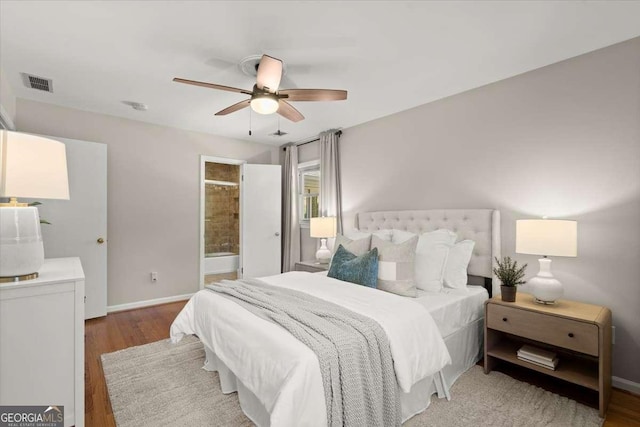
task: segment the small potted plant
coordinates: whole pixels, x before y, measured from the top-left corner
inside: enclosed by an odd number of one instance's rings
[[[526,283],[523,279],[527,265],[526,264],[519,268],[517,261],[513,260],[509,256],[503,258],[502,263],[496,256],[497,267],[493,267],[493,272],[501,282],[501,291],[502,301],[509,302],[516,302],[516,297],[517,285]]]

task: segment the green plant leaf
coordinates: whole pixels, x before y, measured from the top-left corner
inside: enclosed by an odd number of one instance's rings
[[[517,261],[513,260],[508,255],[502,259],[502,263],[497,257],[495,258],[497,265],[493,270],[494,274],[499,278],[503,286],[514,287],[518,285],[526,283],[523,279],[524,277],[527,264],[519,268]]]

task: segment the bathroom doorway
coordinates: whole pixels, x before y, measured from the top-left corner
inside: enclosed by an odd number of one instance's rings
[[[240,247],[240,198],[241,166],[245,161],[221,158],[202,156],[201,165],[202,188],[201,217],[201,280],[203,284],[217,282],[224,279],[233,280],[238,278]]]
[[[281,165],[248,164],[244,161],[202,155],[201,162],[200,243],[200,289],[209,283],[227,279],[263,277],[281,273]]]

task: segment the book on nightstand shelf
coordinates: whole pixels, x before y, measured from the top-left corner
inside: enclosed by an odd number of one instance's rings
[[[559,360],[556,353],[538,348],[528,345],[523,345],[517,352],[517,358],[519,359],[548,369],[555,370],[558,364]]]

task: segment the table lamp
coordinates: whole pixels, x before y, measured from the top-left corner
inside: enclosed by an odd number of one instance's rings
[[[69,199],[69,193],[65,145],[58,141],[23,133],[0,130],[0,198],[9,198],[9,203],[0,203],[0,282],[27,280],[37,278],[37,272],[44,263],[44,251],[39,216],[37,208],[17,201],[17,197],[43,199]]]
[[[551,260],[547,256],[577,257],[577,222],[568,220],[529,219],[529,220],[516,220],[516,253],[524,254],[543,255],[539,260],[540,269],[537,275],[526,281],[530,286],[536,302],[543,304],[552,304],[563,295],[563,286],[551,273]]]
[[[321,238],[321,245],[316,254],[317,261],[321,264],[327,264],[331,258],[331,251],[326,247],[327,238],[331,238],[336,236],[336,217],[318,217],[310,219],[310,237]]]

